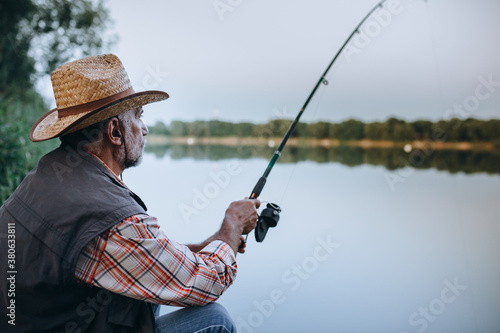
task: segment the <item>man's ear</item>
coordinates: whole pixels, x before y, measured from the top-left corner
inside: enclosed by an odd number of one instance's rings
[[[106,128],[106,132],[108,139],[110,143],[117,146],[121,146],[122,145],[122,141],[123,135],[121,124],[117,117],[112,117],[109,121]]]

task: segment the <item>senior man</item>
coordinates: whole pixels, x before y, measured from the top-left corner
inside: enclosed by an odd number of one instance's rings
[[[52,72],[51,77],[57,108],[48,112],[35,123],[30,133],[30,139],[35,142],[60,137],[61,146],[44,156],[0,209],[0,231],[2,310],[8,309],[0,324],[1,332],[162,332],[234,332],[234,325],[226,310],[214,301],[233,283],[236,273],[236,253],[245,251],[239,246],[243,236],[256,227],[258,200],[245,199],[231,203],[226,211],[220,229],[203,243],[195,245],[182,245],[172,240],[161,230],[155,217],[148,215],[145,203],[119,179],[124,169],[140,164],[147,130],[141,119],[143,105],[167,99],[169,94],[159,91],[134,92],[122,63],[114,54],[90,57],[65,64]],[[158,304],[181,306],[186,308],[155,318],[154,311]],[[13,252],[13,257],[3,255]]]

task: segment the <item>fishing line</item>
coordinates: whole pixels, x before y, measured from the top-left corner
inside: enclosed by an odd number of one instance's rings
[[[303,113],[321,84],[327,85],[328,83],[325,77],[326,77],[330,69],[339,57],[342,52],[354,36],[360,32],[360,28],[365,22],[378,8],[382,8],[384,3],[388,0],[382,0],[367,13],[351,33],[334,57],[316,84],[296,117],[285,134],[280,144],[274,153],[266,169],[254,187],[249,198],[254,199],[258,198],[266,183],[269,175],[276,162],[280,156],[283,149],[291,135],[295,129]],[[255,237],[257,242],[263,242],[269,228],[276,226],[277,220],[270,225],[266,220],[259,217],[256,228],[254,229]],[[276,205],[269,207],[269,203],[267,208],[264,210],[262,216],[267,209],[274,209],[274,213],[279,212],[282,210]]]
[[[297,166],[297,163],[294,163],[291,173],[287,182],[281,198],[280,202],[284,202],[284,198],[287,192],[289,185],[290,184]],[[314,114],[313,112],[312,116],[313,121],[315,118],[324,95],[325,91],[326,91],[326,87],[324,87],[321,91],[319,97],[319,98],[314,109]]]

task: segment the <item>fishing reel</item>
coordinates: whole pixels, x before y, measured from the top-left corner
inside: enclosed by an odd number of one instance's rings
[[[255,229],[255,238],[257,242],[262,242],[266,235],[269,228],[273,228],[277,226],[280,216],[281,208],[277,204],[271,203],[267,203],[266,207],[261,213],[258,219],[256,228]]]

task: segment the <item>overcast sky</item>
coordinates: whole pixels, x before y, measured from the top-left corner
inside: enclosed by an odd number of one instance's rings
[[[206,1],[166,0],[108,0],[108,5],[120,42],[111,50],[122,59],[136,90],[153,89],[164,90],[172,96],[169,100],[146,107],[146,122],[201,119],[206,120],[216,117],[222,120],[264,122],[272,119],[295,116],[330,61],[357,24],[379,0],[210,0]],[[456,117],[500,118],[500,0],[387,0],[384,11],[372,16],[361,29],[362,33],[355,38],[327,75],[329,85],[320,88],[304,115],[306,121],[328,120],[337,121],[354,118],[366,121],[384,120],[391,116],[412,120],[424,118],[434,120]]]

